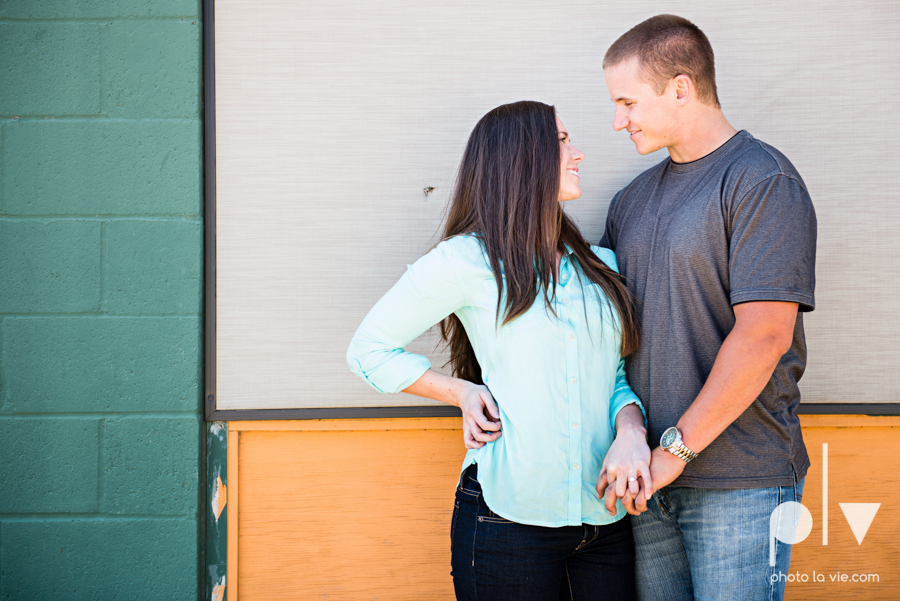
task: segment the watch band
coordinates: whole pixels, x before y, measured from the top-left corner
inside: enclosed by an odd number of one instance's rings
[[[680,433],[676,427],[671,427],[664,432],[660,442],[663,448],[681,459],[686,463],[690,462],[699,455],[687,447],[683,442]]]
[[[698,455],[685,446],[682,441],[678,441],[675,445],[667,449],[671,452],[687,463],[695,459]]]

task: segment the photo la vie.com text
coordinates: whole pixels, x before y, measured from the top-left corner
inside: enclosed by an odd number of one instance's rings
[[[780,582],[803,583],[809,582],[820,583],[851,584],[856,583],[876,583],[880,582],[880,578],[879,574],[868,573],[856,573],[850,574],[841,572],[821,573],[814,571],[810,574],[797,571],[788,573],[780,572],[770,575],[770,582],[773,584]]]

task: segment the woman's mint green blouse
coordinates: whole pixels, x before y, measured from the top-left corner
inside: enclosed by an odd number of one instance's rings
[[[626,381],[620,350],[619,320],[600,287],[577,275],[578,264],[571,252],[563,256],[553,308],[556,316],[548,311],[541,293],[529,311],[498,329],[496,317],[498,287],[478,237],[465,234],[440,243],[414,264],[369,312],[351,341],[347,355],[349,367],[381,393],[399,392],[416,382],[432,364],[426,357],[406,352],[403,347],[449,314],[455,313],[464,325],[482,370],[483,380],[499,406],[502,434],[496,441],[467,452],[462,468],[478,463],[478,477],[487,504],[496,514],[518,523],[554,527],[586,524],[601,525],[617,521],[626,515],[620,502],[614,518],[606,511],[595,490],[603,459],[615,436],[615,418],[620,409],[631,402],[644,409]],[[591,247],[598,257],[616,270],[615,253],[605,248]]]

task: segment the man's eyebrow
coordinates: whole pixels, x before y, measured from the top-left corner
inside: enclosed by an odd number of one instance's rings
[[[614,99],[615,104],[616,103],[628,101],[635,102],[636,100],[637,99],[626,97],[621,97]]]

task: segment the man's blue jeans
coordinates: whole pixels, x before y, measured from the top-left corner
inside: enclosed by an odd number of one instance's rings
[[[785,580],[776,576],[789,571],[791,546],[776,540],[775,566],[770,566],[770,516],[777,506],[788,501],[801,502],[804,480],[791,486],[747,489],[708,489],[681,487],[665,487],[654,494],[645,513],[632,519],[636,548],[637,597],[642,601],[773,601],[783,599]]]
[[[463,475],[456,493],[456,501],[451,529],[452,545],[452,576],[458,601],[595,601],[632,601],[634,597],[634,547],[629,517],[605,526],[584,525],[553,528],[520,524],[505,519],[492,512],[484,501],[477,478],[476,466],[470,466]]]

